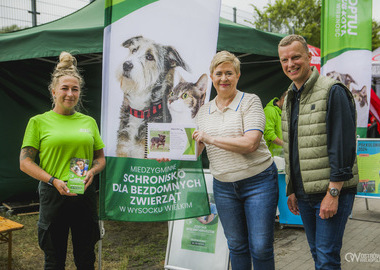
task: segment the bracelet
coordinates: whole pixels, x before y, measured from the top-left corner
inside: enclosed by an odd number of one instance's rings
[[[56,178],[52,176],[47,183],[51,186],[53,186],[53,182]]]

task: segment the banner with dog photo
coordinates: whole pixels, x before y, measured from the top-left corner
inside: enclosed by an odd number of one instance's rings
[[[322,0],[322,7],[321,48],[321,66],[322,74],[339,80],[349,88],[354,97],[357,111],[357,133],[359,137],[366,138],[371,90],[371,58],[372,54],[371,50],[372,36],[372,0],[351,1],[343,0]]]
[[[103,140],[106,144],[105,151],[107,165],[101,176],[100,200],[101,208],[101,218],[131,221],[148,221],[176,219],[208,215],[210,211],[201,161],[172,161],[164,163],[146,159],[147,143],[147,123],[193,124],[195,116],[202,104],[209,100],[211,85],[208,68],[212,58],[216,52],[220,10],[220,0],[158,0],[106,0],[103,58],[103,81],[101,131]],[[164,138],[158,137],[159,143],[155,143],[156,148],[169,147]],[[135,207],[130,212],[124,211],[124,207]],[[130,182],[132,178],[141,180],[143,182]],[[164,213],[157,214],[158,209],[162,208]],[[175,174],[174,179],[166,180]],[[137,199],[140,204],[136,208]]]

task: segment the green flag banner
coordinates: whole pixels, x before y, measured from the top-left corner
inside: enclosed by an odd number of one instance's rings
[[[321,38],[321,73],[325,75],[341,81],[350,89],[355,99],[357,114],[357,133],[359,137],[366,137],[371,89],[371,57],[372,27],[372,0],[323,0],[322,5]]]
[[[157,152],[171,152],[183,145],[182,156],[196,156],[192,134],[195,129],[186,129],[182,145],[173,145],[173,137],[155,134],[156,138],[147,139],[149,135],[148,123],[163,123],[169,126],[183,125],[193,128],[195,114],[203,103],[209,99],[211,88],[211,80],[207,77],[209,64],[216,51],[220,10],[220,0],[107,0],[105,4],[105,22],[104,35],[101,134],[106,146],[105,151],[107,165],[101,176],[100,193],[100,218],[127,221],[158,221],[173,220],[206,215],[210,212],[201,161],[177,161],[173,159],[187,159],[180,156],[164,156],[174,161],[162,163],[147,158],[152,145]],[[199,94],[194,95],[192,90]]]
[[[105,27],[113,23],[127,15],[147,5],[155,2],[159,0],[138,0],[140,1],[132,0],[106,0],[105,5]]]
[[[107,169],[106,173],[102,175],[100,199],[103,203],[100,206],[100,218],[104,220],[110,219],[124,221],[163,221],[180,219],[210,214],[208,197],[201,162],[181,161],[175,161],[159,163],[155,160],[145,160],[130,158],[123,158],[107,157]]]

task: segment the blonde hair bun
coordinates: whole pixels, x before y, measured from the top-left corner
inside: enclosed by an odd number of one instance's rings
[[[69,53],[64,51],[60,54],[59,58],[59,62],[57,65],[56,69],[67,69],[76,70],[77,62],[76,58]]]
[[[52,95],[52,92],[55,87],[59,81],[59,78],[63,76],[72,76],[78,79],[80,89],[82,89],[84,85],[84,81],[82,76],[81,76],[80,72],[77,68],[77,62],[76,58],[69,53],[64,51],[62,52],[61,52],[59,57],[59,61],[55,67],[53,72],[51,75],[51,80],[48,88],[51,94],[52,100],[54,105],[55,101]],[[82,91],[80,91],[80,95],[82,95]],[[80,105],[80,100],[79,103]]]

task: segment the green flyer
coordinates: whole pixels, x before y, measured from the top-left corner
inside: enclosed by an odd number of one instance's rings
[[[70,190],[71,193],[80,194],[84,194],[84,180],[86,176],[89,169],[89,160],[85,159],[77,158],[72,158],[70,161],[70,169],[68,173],[68,178],[67,185]]]
[[[217,236],[218,224],[218,217],[216,207],[212,197],[210,199],[210,215],[203,216],[195,218],[185,220],[184,225],[181,247],[183,249],[209,253],[215,253],[215,245]]]

